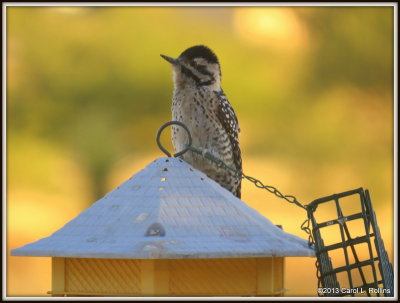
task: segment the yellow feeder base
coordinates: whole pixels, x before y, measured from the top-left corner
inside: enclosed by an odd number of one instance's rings
[[[276,258],[232,258],[210,259],[109,259],[87,258],[52,258],[52,289],[49,293],[53,296],[282,296],[284,291],[284,257]]]

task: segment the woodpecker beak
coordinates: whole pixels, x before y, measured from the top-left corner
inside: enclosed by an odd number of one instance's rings
[[[178,63],[178,59],[177,59],[163,55],[161,54],[160,56],[164,59],[170,63],[174,65]]]

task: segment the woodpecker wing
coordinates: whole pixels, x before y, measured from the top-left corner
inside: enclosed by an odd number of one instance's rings
[[[218,92],[215,92],[218,98],[218,102],[217,117],[219,121],[225,130],[229,137],[233,152],[233,159],[235,167],[234,168],[241,171],[242,169],[242,165],[241,152],[238,139],[238,135],[240,131],[240,129],[238,121],[234,111],[231,105],[227,99],[223,91],[222,90]],[[241,192],[239,184],[237,195],[240,199]]]

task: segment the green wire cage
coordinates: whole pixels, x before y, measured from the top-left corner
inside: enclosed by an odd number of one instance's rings
[[[317,259],[318,296],[379,296],[390,297],[394,296],[394,279],[393,268],[390,262],[381,237],[376,217],[368,190],[357,189],[317,199],[308,205],[308,216],[312,224],[312,231]],[[328,206],[333,219],[318,222],[318,211]],[[333,243],[324,243],[323,237],[324,232],[329,229],[331,234],[334,228],[337,238]],[[343,210],[349,207],[346,203],[352,202],[351,208],[354,208],[357,200],[359,201],[359,211],[355,213],[347,213]],[[363,226],[357,230],[363,230],[353,237],[350,230],[356,223]],[[344,260],[344,264],[333,264],[338,260]]]

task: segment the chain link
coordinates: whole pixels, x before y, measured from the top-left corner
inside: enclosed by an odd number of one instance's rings
[[[269,185],[264,185],[262,181],[250,176],[244,174],[242,170],[237,170],[229,166],[220,159],[215,157],[209,153],[197,148],[190,145],[186,145],[185,148],[204,157],[205,158],[214,163],[220,168],[223,168],[232,171],[238,178],[245,179],[251,182],[258,188],[264,189],[273,194],[277,197],[285,200],[289,203],[293,204],[307,211],[308,211],[307,205],[303,205],[299,202],[295,196],[291,195],[285,195],[281,193],[278,189],[273,186]],[[310,218],[308,217],[301,225],[301,229],[308,234],[308,241],[309,247],[312,247],[314,243],[310,226]]]
[[[187,149],[200,155],[214,163],[220,168],[227,169],[235,173],[237,177],[242,179],[246,179],[254,184],[257,188],[265,189],[279,198],[281,198],[292,204],[294,204],[306,210],[307,210],[307,207],[303,205],[299,202],[295,196],[291,195],[285,195],[281,193],[278,189],[272,186],[268,185],[264,185],[262,181],[250,176],[244,174],[241,170],[237,170],[227,165],[221,160],[215,157],[209,153],[201,150],[195,147],[189,145],[185,145]]]

